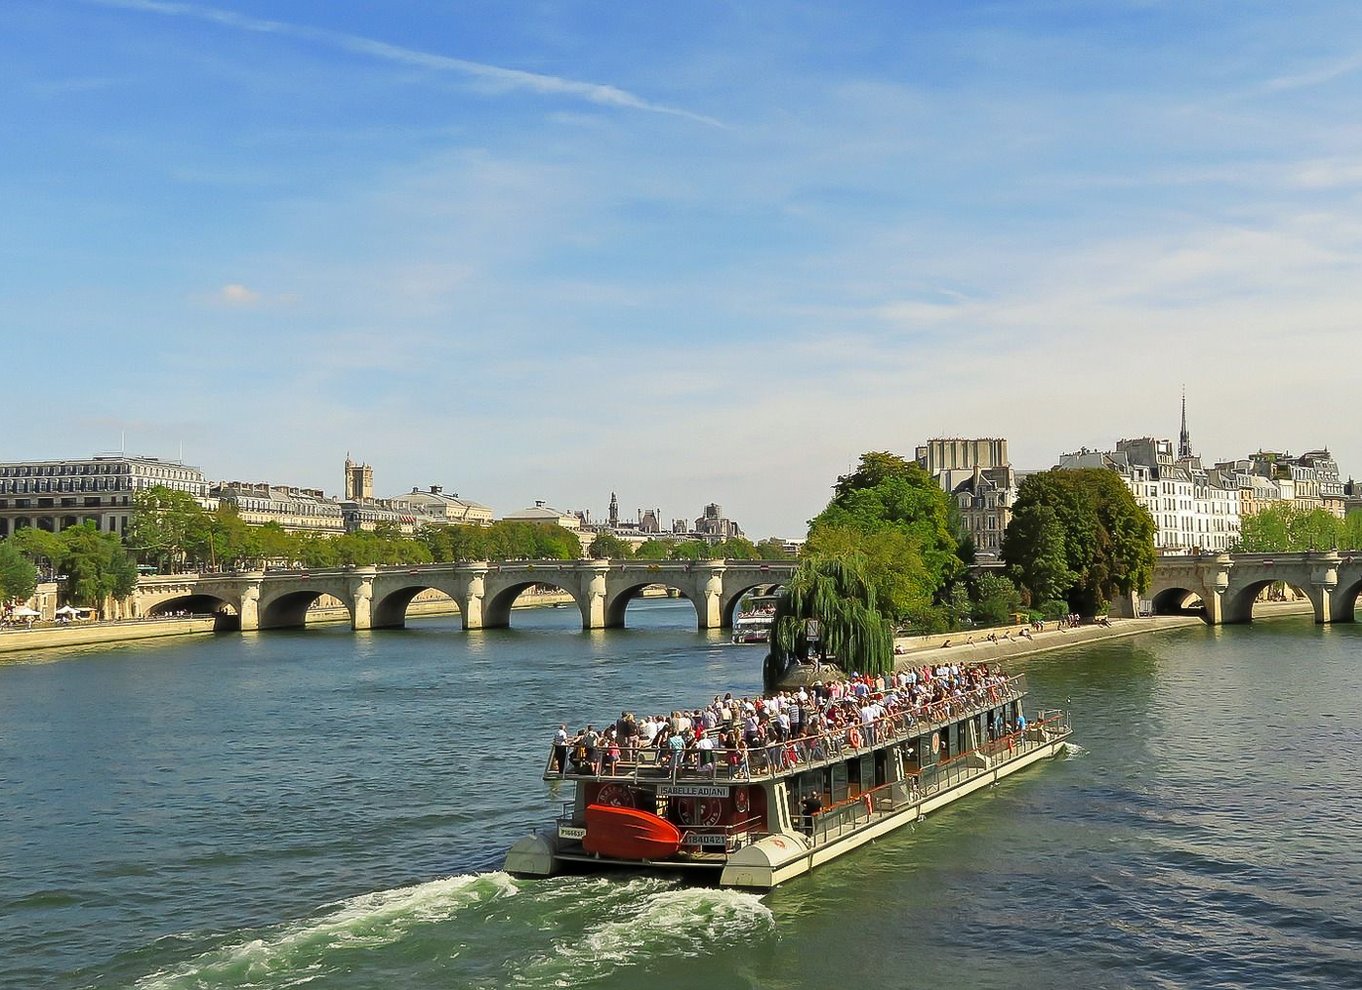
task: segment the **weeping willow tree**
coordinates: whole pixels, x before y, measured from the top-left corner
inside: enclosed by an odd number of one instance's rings
[[[871,673],[887,672],[893,669],[892,624],[877,606],[875,590],[866,577],[861,557],[854,555],[845,557],[811,557],[802,561],[777,601],[766,667],[768,679],[778,678],[793,659],[808,656],[811,648],[824,657],[833,657],[844,670]]]

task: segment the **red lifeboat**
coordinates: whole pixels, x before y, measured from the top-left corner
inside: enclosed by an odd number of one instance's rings
[[[661,860],[675,855],[681,846],[681,833],[673,824],[654,814],[639,809],[595,804],[588,806],[585,811],[586,835],[582,841],[584,851],[608,858],[627,860]]]

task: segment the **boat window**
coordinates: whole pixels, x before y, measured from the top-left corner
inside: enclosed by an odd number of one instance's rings
[[[841,761],[831,765],[831,802],[836,803],[846,800],[848,795],[848,784],[847,765]]]

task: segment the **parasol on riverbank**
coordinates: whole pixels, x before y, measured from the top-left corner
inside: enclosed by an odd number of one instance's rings
[[[19,606],[10,610],[10,616],[18,618],[34,618],[42,616],[39,611],[23,606]]]

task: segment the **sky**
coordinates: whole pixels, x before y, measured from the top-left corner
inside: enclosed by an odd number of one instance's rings
[[[1147,435],[1176,438],[1184,386],[1193,445],[1207,460],[1328,446],[1347,475],[1362,476],[1362,105],[1362,5],[1308,0],[1146,0],[636,4],[403,0],[5,0],[0,5],[0,373],[10,413],[0,438],[0,460],[53,459],[117,450],[188,461],[217,478],[340,490],[346,453],[371,464],[383,497],[434,484],[508,513],[539,500],[603,517],[612,490],[627,517],[642,506],[689,519],[715,501],[753,537],[799,536],[864,450],[912,451],[930,436],[1006,436],[1017,468],[1048,468],[1061,452]]]

